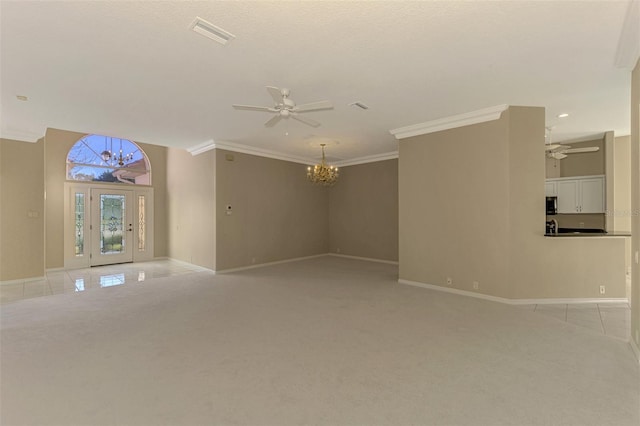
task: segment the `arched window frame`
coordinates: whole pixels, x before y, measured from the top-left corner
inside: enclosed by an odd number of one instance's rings
[[[101,135],[89,134],[79,139],[71,148],[68,153],[66,163],[67,179],[72,181],[101,182],[135,185],[151,186],[151,166],[148,158],[143,149],[134,142],[124,139]]]

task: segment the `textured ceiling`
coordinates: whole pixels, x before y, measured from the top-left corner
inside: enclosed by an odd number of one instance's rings
[[[46,127],[116,136],[149,143],[187,148],[210,141],[235,143],[307,158],[318,156],[318,142],[331,142],[329,157],[344,160],[396,151],[397,142],[388,130],[501,104],[547,107],[547,125],[554,125],[553,140],[578,140],[613,130],[619,135],[629,134],[630,70],[616,67],[616,53],[629,1],[566,2],[562,1],[444,2],[79,2],[1,1],[0,6],[1,65],[0,88],[2,137],[33,139],[42,136]],[[306,114],[323,124],[316,129],[288,119],[271,128],[263,127],[269,113],[233,110],[231,103],[271,105],[265,85],[289,88],[297,104],[329,99],[336,108]],[[236,35],[226,47],[188,30],[197,15]],[[348,105],[359,100],[371,107],[366,112]],[[28,95],[28,102],[16,100],[16,95]],[[555,118],[561,112],[571,113],[567,119]]]

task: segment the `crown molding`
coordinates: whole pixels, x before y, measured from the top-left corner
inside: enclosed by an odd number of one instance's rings
[[[633,70],[640,57],[640,0],[632,0],[629,4],[618,44],[615,63],[618,68]]]
[[[349,166],[369,163],[383,161],[393,159],[398,159],[399,155],[398,151],[388,152],[389,153],[378,154],[356,158],[349,160],[343,160],[338,162],[334,162],[333,165],[340,167],[344,167]]]
[[[41,136],[33,133],[16,131],[8,130],[0,130],[0,138],[5,139],[20,141],[24,142],[35,143],[44,136],[44,132]]]
[[[186,149],[194,156],[215,149],[220,149],[280,160],[298,163],[308,165],[318,163],[316,159],[294,156],[280,152],[260,148],[252,147],[247,145],[224,141],[214,142],[214,140],[210,140]],[[397,159],[399,155],[398,151],[394,151],[381,154],[360,157],[348,160],[342,160],[331,164],[338,167],[342,167],[388,160],[391,159]]]
[[[189,152],[195,156],[214,149],[219,149],[258,156],[308,165],[316,162],[315,160],[308,158],[294,156],[276,151],[253,147],[247,145],[224,141],[215,141],[211,140],[186,149]]]
[[[503,104],[470,112],[447,117],[413,125],[390,130],[390,133],[398,139],[402,139],[410,137],[432,133],[436,132],[495,120],[499,119],[503,111],[507,109],[510,105]]]
[[[189,148],[187,148],[187,151],[193,156],[195,156],[203,153],[213,149],[215,148],[215,143],[213,139],[208,141],[207,141],[197,145],[195,145]]]

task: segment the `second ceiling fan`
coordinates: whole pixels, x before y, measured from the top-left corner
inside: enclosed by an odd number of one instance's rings
[[[582,153],[595,152],[599,151],[599,147],[570,148],[571,146],[551,142],[551,133],[553,126],[551,127],[546,127],[547,132],[546,136],[548,139],[548,143],[545,143],[545,150],[547,158],[561,160],[565,158],[570,154]]]
[[[321,123],[309,118],[299,115],[301,113],[323,110],[332,109],[333,107],[331,102],[326,100],[298,105],[289,97],[290,93],[289,89],[266,86],[267,90],[274,101],[274,106],[270,107],[264,106],[242,105],[233,104],[233,108],[240,110],[258,111],[274,113],[275,115],[263,124],[267,127],[272,127],[282,119],[291,117],[296,120],[313,127],[318,127]]]

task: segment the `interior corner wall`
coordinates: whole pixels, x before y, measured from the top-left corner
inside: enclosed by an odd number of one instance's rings
[[[492,121],[404,139],[399,142],[399,271],[400,279],[441,286],[446,286],[447,277],[453,278],[451,287],[473,292],[473,282],[478,281],[481,293],[502,297],[511,297],[508,279],[509,251],[509,194],[508,119],[509,111],[505,111],[499,120]],[[544,176],[539,184],[543,188]]]
[[[178,148],[168,148],[167,176],[168,255],[171,258],[195,264],[212,270],[216,270],[216,251],[215,167],[216,151],[210,150],[193,157],[189,152]]]
[[[47,128],[44,140],[44,177],[46,198],[45,203],[45,269],[64,268],[64,184],[66,180],[66,160],[69,149],[81,138],[87,134],[63,130]],[[166,184],[166,147],[136,142],[147,154],[152,170],[152,186],[154,190],[154,257],[167,257],[167,241],[165,204]]]
[[[511,107],[497,120],[400,140],[399,179],[400,219],[400,279],[445,286],[447,276],[453,279],[452,287],[473,292],[472,282],[477,280],[480,293],[511,299],[580,298],[600,298],[599,285],[606,285],[606,298],[625,298],[625,238],[544,237],[545,225],[544,197],[545,159],[540,149],[544,136],[544,109],[533,107]]]
[[[44,276],[44,171],[43,167],[44,157],[44,143],[42,139],[35,143],[0,139],[0,281],[40,277]]]
[[[580,237],[544,237],[545,214],[543,205],[545,170],[544,157],[540,152],[540,144],[544,137],[544,108],[511,107],[509,121],[509,157],[510,193],[509,197],[510,261],[509,281],[514,285],[513,298],[520,299],[563,298],[600,298],[599,285],[606,285],[606,298],[625,298],[625,238],[607,237],[590,238]]]
[[[331,252],[354,256],[391,261],[398,261],[398,159],[382,161],[344,167],[340,169],[339,181],[329,189],[329,243]]]
[[[631,185],[632,213],[631,217],[632,237],[632,276],[631,303],[631,337],[635,343],[636,347],[640,347],[640,266],[636,260],[640,247],[640,59],[636,64],[635,68],[632,73],[631,94]]]
[[[329,244],[328,205],[328,188],[316,186],[306,180],[306,165],[222,150],[216,150],[216,270],[224,270],[301,257],[324,254],[328,252]],[[230,214],[227,214],[227,206],[231,206]]]
[[[614,187],[613,208],[609,209],[609,214],[615,216],[615,226],[614,231],[619,232],[631,232],[631,167],[631,136],[621,136],[614,139],[614,175],[615,183]]]

